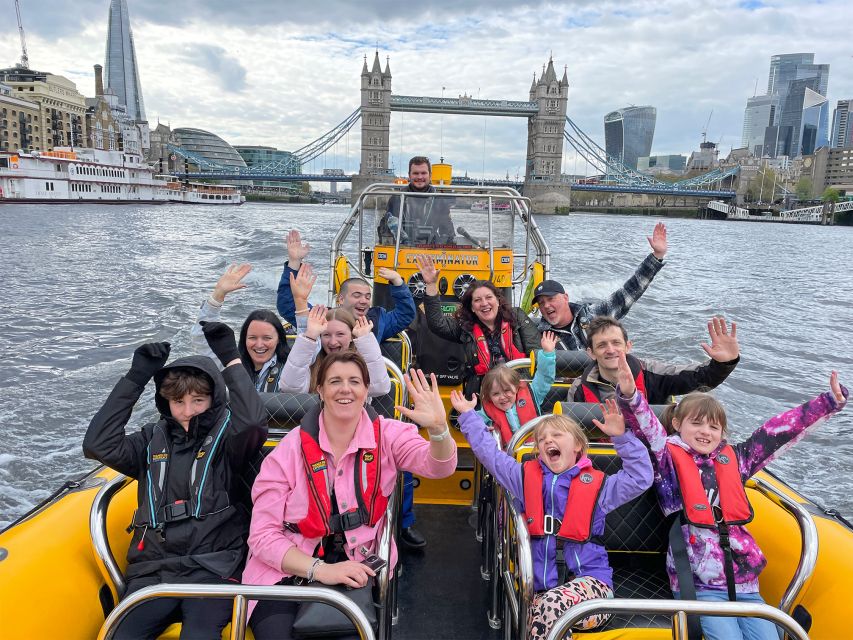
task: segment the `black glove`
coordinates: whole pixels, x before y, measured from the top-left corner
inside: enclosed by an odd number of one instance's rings
[[[208,344],[221,363],[225,366],[234,359],[239,359],[240,355],[236,343],[234,332],[227,324],[220,322],[209,322],[201,321],[200,324]]]
[[[157,371],[164,366],[170,353],[170,343],[166,342],[156,342],[143,344],[135,350],[131,367],[125,377],[140,386],[144,387]]]

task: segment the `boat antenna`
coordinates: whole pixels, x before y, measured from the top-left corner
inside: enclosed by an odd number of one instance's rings
[[[28,56],[26,46],[24,28],[23,30],[20,6],[19,0],[15,0],[16,13],[21,43],[22,53],[20,66],[25,69],[29,69]]]

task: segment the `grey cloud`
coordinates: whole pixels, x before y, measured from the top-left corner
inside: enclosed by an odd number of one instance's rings
[[[242,91],[246,86],[246,70],[236,58],[231,57],[225,49],[217,45],[211,45],[195,43],[183,46],[180,55],[182,60],[207,71],[226,91]]]

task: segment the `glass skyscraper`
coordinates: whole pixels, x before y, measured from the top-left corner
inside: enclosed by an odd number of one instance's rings
[[[132,33],[130,26],[129,15],[126,0],[111,0],[109,11],[105,62],[104,66],[106,86],[116,94],[120,103],[125,105],[130,119],[137,122],[144,122],[146,119]]]
[[[637,162],[639,157],[650,156],[656,121],[656,108],[651,106],[634,106],[616,110],[607,114],[604,119],[605,135],[605,148],[608,156],[620,161],[625,165],[633,169],[637,169]]]
[[[839,100],[833,115],[831,145],[832,148],[844,148],[853,146],[853,121],[851,121],[851,111],[853,111],[853,98],[846,100]]]
[[[771,57],[768,81],[767,95],[749,98],[745,110],[742,143],[753,155],[774,157],[781,156],[796,157],[805,153],[812,153],[814,149],[828,144],[828,105],[826,98],[828,87],[829,64],[814,64],[814,53],[777,54]]]

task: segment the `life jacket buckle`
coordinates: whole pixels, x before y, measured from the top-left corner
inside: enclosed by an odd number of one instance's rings
[[[348,531],[359,527],[366,523],[366,519],[361,509],[357,509],[334,515],[330,519],[330,529],[334,532],[339,532]]]
[[[562,525],[562,521],[550,515],[545,515],[543,525],[543,531],[545,535],[556,535]]]
[[[184,500],[180,500],[173,503],[165,505],[162,509],[162,521],[166,523],[170,523],[187,519],[191,517],[190,508],[190,503]]]

